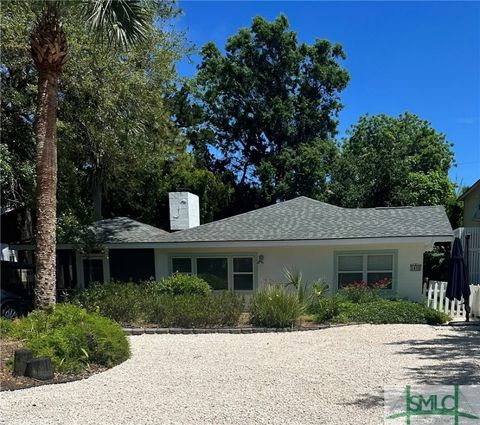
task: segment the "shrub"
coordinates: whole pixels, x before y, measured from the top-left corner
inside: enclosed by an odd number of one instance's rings
[[[176,273],[156,283],[152,284],[155,290],[160,294],[179,295],[206,295],[212,292],[208,283],[204,280],[197,276]]]
[[[320,301],[320,300],[325,298],[329,291],[329,286],[328,284],[325,280],[321,279],[316,280],[318,281],[313,282],[312,287],[312,301]]]
[[[370,302],[380,299],[379,293],[381,289],[385,288],[388,283],[388,280],[384,279],[370,286],[365,282],[354,282],[353,284],[343,287],[341,291],[342,296],[348,300],[354,303],[361,303]]]
[[[302,272],[296,269],[292,270],[288,268],[284,268],[283,272],[286,279],[286,287],[292,286],[297,294],[299,302],[302,304],[307,304],[313,301],[323,298],[327,293],[329,289],[329,286],[324,279],[318,279],[310,284],[304,280]]]
[[[129,283],[121,283],[112,282],[104,284],[93,284],[91,288],[85,290],[75,297],[73,302],[78,304],[91,312],[96,312],[120,323],[129,324],[141,321],[147,296],[145,284]]]
[[[333,297],[320,299],[316,302],[309,305],[308,309],[309,313],[315,315],[315,320],[317,323],[321,323],[329,321],[336,317],[340,314],[342,300],[338,294],[335,294]]]
[[[227,292],[223,292],[217,295],[212,294],[204,295],[162,295],[152,298],[147,315],[147,321],[163,327],[206,327],[233,326],[237,324],[243,308],[243,299],[237,295]]]
[[[378,324],[383,323],[390,323],[427,324],[434,325],[443,323],[449,320],[449,316],[441,312],[432,309],[424,305],[404,300],[387,300],[381,299],[373,302],[360,304],[350,303],[343,304],[341,310],[342,314],[351,322],[374,323]]]
[[[404,300],[393,300],[379,299],[375,301],[360,303],[356,303],[337,297],[330,299],[325,299],[317,304],[310,307],[311,313],[315,315],[315,321],[318,323],[328,322],[343,323],[353,322],[357,323],[392,324],[398,323],[413,324],[429,324],[433,325],[443,323],[449,320],[449,316],[420,304]]]
[[[24,341],[25,345],[32,350],[35,356],[47,356],[51,358],[55,370],[59,372],[74,373],[78,372],[90,364],[111,367],[120,363],[129,358],[130,352],[128,341],[121,327],[116,323],[95,313],[88,313],[85,309],[69,304],[61,304],[52,309],[44,311],[37,310],[25,317],[13,322],[13,326],[8,332],[8,336]]]
[[[299,300],[297,294],[288,293],[284,287],[279,285],[270,285],[260,289],[253,295],[251,303],[251,323],[256,326],[274,327],[276,328],[291,327],[296,323],[303,312],[304,308],[303,304]]]

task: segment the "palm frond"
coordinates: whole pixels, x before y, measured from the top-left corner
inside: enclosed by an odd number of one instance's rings
[[[101,38],[105,38],[110,45],[116,45],[122,47],[128,47],[134,44],[138,40],[145,39],[148,27],[150,25],[145,7],[144,2],[140,0],[87,0],[83,2],[83,12],[85,16],[88,29]]]

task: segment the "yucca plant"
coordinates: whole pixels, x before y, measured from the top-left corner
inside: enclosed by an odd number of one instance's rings
[[[306,303],[308,296],[308,283],[303,280],[303,276],[302,272],[297,269],[290,270],[289,268],[285,267],[283,271],[285,277],[287,281],[286,286],[292,286],[295,290],[297,294],[299,302],[303,304]]]
[[[149,22],[146,12],[146,4],[139,0],[86,0],[82,1],[56,0],[36,1],[28,3],[37,14],[36,24],[31,34],[31,56],[38,73],[38,87],[36,121],[37,158],[36,162],[37,184],[37,199],[35,304],[37,308],[43,309],[55,303],[56,293],[55,287],[56,275],[55,271],[56,225],[57,148],[57,96],[59,79],[68,56],[68,38],[63,25],[67,16],[82,20],[85,24],[85,29],[100,42],[108,43],[113,48],[125,49],[133,45],[136,41],[145,37]]]

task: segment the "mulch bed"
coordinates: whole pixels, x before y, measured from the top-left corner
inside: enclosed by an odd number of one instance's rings
[[[27,377],[14,376],[11,371],[11,365],[9,368],[9,363],[13,359],[14,351],[22,347],[22,343],[18,341],[12,341],[0,340],[0,391],[7,391],[16,390],[39,386],[51,384],[55,384],[69,382],[87,378],[106,369],[102,367],[92,366],[78,374],[55,374],[53,379],[44,381],[34,379]]]

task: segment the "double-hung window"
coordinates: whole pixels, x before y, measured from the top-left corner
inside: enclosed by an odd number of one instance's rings
[[[171,257],[171,269],[172,273],[196,274],[210,284],[211,288],[217,290],[253,291],[255,284],[254,257],[251,255],[235,255],[221,256],[211,255],[205,256],[200,254],[196,255],[191,255],[175,256]]]
[[[338,254],[337,259],[337,278],[338,288],[349,285],[355,282],[365,282],[371,286],[381,281],[385,284],[385,289],[392,289],[394,274],[394,253],[353,253],[351,254]]]
[[[253,257],[233,257],[233,289],[237,291],[240,290],[253,290],[253,282],[254,278],[253,271]]]

